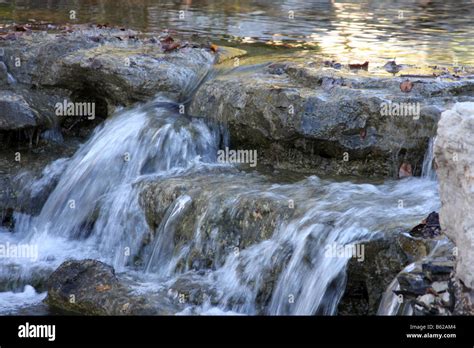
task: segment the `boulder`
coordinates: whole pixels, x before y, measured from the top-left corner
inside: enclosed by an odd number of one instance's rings
[[[444,112],[438,125],[438,133],[435,144],[435,158],[439,183],[441,204],[440,219],[442,229],[455,243],[458,249],[456,276],[469,288],[474,289],[474,164],[474,141],[472,135],[474,131],[474,102],[455,104],[451,109]]]
[[[63,311],[88,315],[143,315],[168,314],[164,306],[157,305],[152,297],[144,297],[133,292],[131,287],[123,280],[117,277],[112,267],[97,260],[86,259],[77,261],[65,261],[58,269],[52,273],[47,282],[47,297],[45,301],[49,306]]]
[[[100,26],[84,25],[73,25],[44,31],[32,30],[18,32],[10,28],[10,32],[0,43],[3,54],[0,61],[0,84],[11,92],[2,92],[0,99],[0,130],[20,129],[27,127],[42,127],[42,129],[57,129],[59,124],[63,126],[63,133],[68,133],[73,128],[83,128],[96,126],[98,122],[83,122],[85,117],[69,116],[57,116],[56,103],[94,103],[96,118],[100,120],[112,114],[117,106],[127,106],[139,101],[147,101],[158,93],[162,93],[175,100],[183,100],[189,96],[211,69],[215,61],[221,56],[224,60],[242,53],[233,52],[223,49],[216,52],[208,45],[193,44],[170,37],[164,32],[158,38],[152,37],[130,30]],[[13,100],[10,93],[14,93],[20,97]],[[21,98],[26,101],[31,112],[27,112],[28,108]]]
[[[22,96],[9,91],[0,91],[0,131],[6,131],[15,130],[33,127],[37,127],[39,124],[39,116],[30,106]]]

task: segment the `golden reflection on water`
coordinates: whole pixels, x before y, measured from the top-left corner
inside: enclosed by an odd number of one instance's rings
[[[71,22],[67,14],[73,9],[78,13],[78,22],[108,23],[148,31],[155,31],[169,28],[188,35],[195,34],[208,37],[212,40],[229,40],[235,43],[256,43],[282,47],[317,51],[334,57],[342,63],[357,61],[383,62],[395,58],[401,64],[415,64],[474,65],[474,31],[472,21],[474,14],[474,3],[470,0],[447,1],[443,0],[270,0],[266,1],[236,0],[91,0],[76,1],[72,0],[50,1],[42,0],[0,0],[0,23],[23,22],[31,20],[59,23]],[[180,13],[184,13],[185,18],[180,18]],[[291,11],[293,18],[288,15]]]

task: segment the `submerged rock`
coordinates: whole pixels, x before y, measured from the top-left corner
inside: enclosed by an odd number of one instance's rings
[[[418,78],[409,94],[400,90],[401,77],[374,77],[367,73],[363,74],[324,67],[324,63],[313,62],[309,63],[275,63],[265,68],[239,69],[206,82],[198,91],[191,106],[191,114],[211,118],[228,125],[232,136],[233,147],[257,149],[260,161],[278,167],[297,169],[327,174],[347,174],[369,176],[379,175],[396,177],[400,165],[405,162],[413,168],[413,174],[419,174],[428,139],[435,135],[437,122],[447,103],[458,100],[473,99],[474,80],[465,79],[459,81]]]

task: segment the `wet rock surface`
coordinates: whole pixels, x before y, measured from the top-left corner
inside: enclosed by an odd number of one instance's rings
[[[450,79],[429,77],[409,78],[414,87],[407,93],[401,90],[400,84],[407,78],[397,77],[382,77],[325,67],[323,62],[299,63],[288,63],[283,62],[251,70],[238,68],[233,72],[220,76],[204,84],[198,92],[191,106],[191,114],[211,118],[228,125],[232,136],[233,147],[258,149],[260,160],[277,167],[305,170],[321,173],[372,176],[397,176],[398,169],[403,162],[409,163],[414,169],[414,174],[419,174],[428,139],[436,134],[436,125],[442,111],[453,101],[473,100],[474,79]],[[411,104],[416,109],[406,112],[400,109]]]
[[[86,315],[138,315],[167,314],[166,310],[154,303],[154,299],[134,294],[130,286],[123,280],[117,277],[112,267],[96,260],[82,260],[78,261],[66,261],[50,276],[47,282],[48,295],[45,301],[48,305],[64,311]]]
[[[67,157],[72,155],[79,145],[77,139],[71,139],[60,146],[56,145],[58,144],[42,142],[31,149],[25,146],[13,147],[6,147],[0,151],[0,226],[13,227],[14,223],[13,217],[14,213],[25,213],[30,215],[34,215],[38,214],[50,193],[54,188],[57,181],[61,173],[61,164],[65,163]],[[53,161],[63,158],[59,163]]]
[[[186,212],[180,219],[173,236],[167,241],[171,248],[170,255],[176,254],[186,245],[190,245],[188,255],[182,257],[182,262],[178,263],[177,268],[183,270],[214,269],[221,266],[229,253],[242,250],[254,244],[270,238],[279,223],[293,215],[295,209],[290,207],[288,197],[271,194],[264,195],[252,190],[252,186],[259,189],[266,185],[261,178],[241,175],[233,169],[223,169],[224,174],[209,176],[200,174],[168,179],[144,184],[140,198],[140,204],[144,210],[150,227],[154,234],[149,238],[153,240],[159,238],[160,228],[165,215],[173,211],[178,198],[189,197],[190,202],[186,207]],[[196,243],[196,235],[198,231],[200,243]],[[219,187],[227,188],[220,191],[215,190]],[[233,189],[228,190],[230,182]]]
[[[158,92],[162,92],[179,99],[190,93],[192,88],[208,73],[217,56],[208,46],[189,43],[175,39],[164,33],[157,37],[147,37],[140,33],[122,28],[110,28],[102,26],[79,25],[75,26],[56,26],[47,31],[34,30],[16,31],[12,28],[0,41],[2,52],[0,71],[0,81],[5,89],[11,90],[0,95],[0,130],[5,130],[56,124],[65,120],[58,120],[53,106],[66,100],[76,102],[88,102],[96,104],[98,117],[106,117],[112,113],[116,106],[129,105],[134,102],[147,100]],[[22,111],[12,119],[10,107]],[[28,100],[29,105],[21,99],[23,97]],[[6,95],[14,92],[19,95]]]
[[[428,238],[418,238],[411,234],[403,231],[388,231],[371,241],[361,243],[364,247],[364,260],[361,262],[354,258],[349,261],[347,267],[347,281],[345,293],[340,302],[338,308],[338,314],[345,315],[376,315],[383,294],[387,287],[404,267],[413,262],[428,255],[433,246]],[[407,282],[424,294],[425,288],[410,277]]]
[[[418,255],[408,263],[406,263],[385,292],[377,313],[383,315],[407,315],[424,316],[439,315],[443,316],[450,315],[473,315],[472,294],[456,277],[455,267],[458,250],[454,243],[444,234],[440,232],[440,226],[437,213],[432,212],[425,220],[410,231],[411,235],[428,246],[425,254]]]
[[[22,96],[6,91],[0,91],[0,130],[12,130],[38,126],[38,116],[36,112],[32,110],[27,102]]]
[[[209,71],[214,61],[222,55],[222,59],[228,59],[243,52],[228,53],[223,49],[213,53],[208,44],[194,44],[171,38],[166,32],[150,37],[129,29],[89,25],[55,26],[28,25],[23,31],[17,26],[3,28],[0,43],[0,140],[4,146],[0,154],[1,169],[0,174],[0,200],[1,224],[11,227],[13,211],[37,214],[54,186],[55,178],[42,187],[30,188],[27,183],[48,173],[46,165],[55,159],[72,155],[82,141],[88,138],[94,129],[118,107],[149,99],[160,91],[177,99],[182,98],[190,92]],[[94,104],[94,116],[58,115],[57,103],[90,103]]]

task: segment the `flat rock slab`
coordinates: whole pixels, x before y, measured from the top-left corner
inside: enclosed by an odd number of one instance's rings
[[[435,135],[437,122],[443,110],[453,101],[474,100],[474,79],[451,79],[423,77],[411,78],[373,76],[369,73],[358,73],[327,68],[321,63],[283,63],[272,64],[262,68],[239,68],[205,83],[198,91],[191,106],[191,114],[211,118],[228,125],[234,146],[257,149],[261,160],[278,167],[307,170],[326,174],[394,176],[403,162],[410,163],[415,172],[419,174],[429,138]],[[401,85],[409,79],[409,86]]]
[[[32,99],[31,108],[37,111],[43,119],[53,119],[51,124],[56,124],[54,109],[50,107],[67,99],[76,102],[95,102],[106,109],[105,117],[112,113],[116,106],[126,106],[138,101],[148,100],[158,93],[163,93],[177,101],[187,97],[211,69],[220,54],[207,45],[199,45],[170,38],[165,32],[159,37],[151,37],[130,30],[88,26],[72,26],[63,30],[41,31],[11,32],[0,39],[2,54],[0,58],[0,86],[22,94],[34,90],[36,96],[42,93],[50,94],[40,99]],[[22,124],[19,118],[19,124],[13,127],[21,128]],[[27,125],[34,126],[32,121]],[[227,50],[222,50],[223,56]]]

